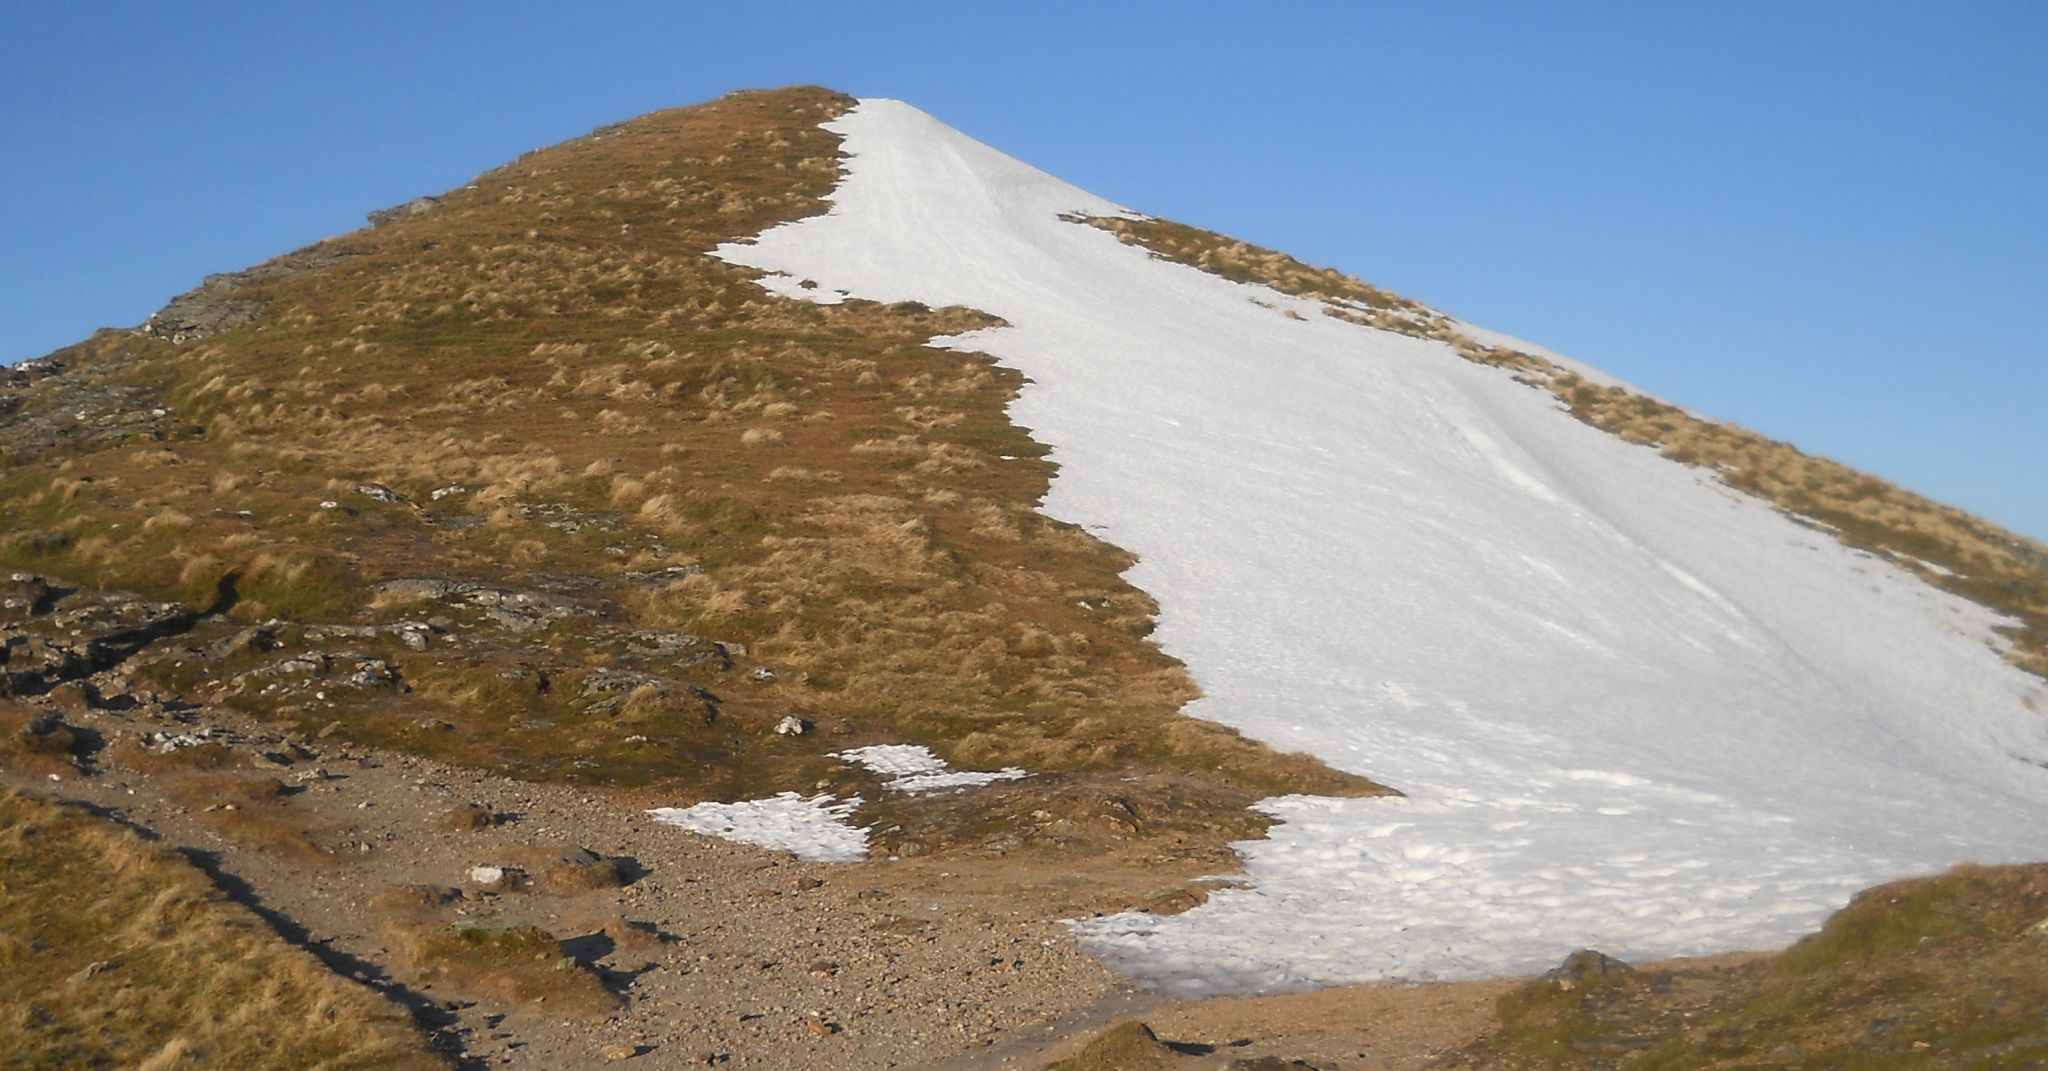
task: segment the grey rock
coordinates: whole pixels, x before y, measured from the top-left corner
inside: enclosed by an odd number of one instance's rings
[[[366,218],[371,227],[381,227],[403,220],[423,215],[438,207],[441,199],[435,196],[421,196],[385,209],[374,210],[366,214]]]
[[[1623,961],[1592,949],[1581,949],[1570,954],[1559,966],[1541,976],[1541,980],[1567,990],[1619,984],[1635,974],[1635,969]]]
[[[406,504],[410,501],[406,497],[391,489],[382,485],[373,483],[361,483],[355,489],[356,493],[376,501],[391,504]]]

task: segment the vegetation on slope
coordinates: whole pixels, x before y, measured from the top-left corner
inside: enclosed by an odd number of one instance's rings
[[[1862,1069],[2037,1067],[2048,1060],[2048,977],[2040,967],[2048,942],[2048,865],[2003,868],[1961,867],[1939,877],[1909,880],[1864,891],[1817,934],[1779,955],[1735,967],[1674,967],[1623,973],[1590,985],[1544,978],[1500,999],[1501,1029],[1452,1065],[1491,1068],[1576,1068],[1596,1064],[1635,1071],[1748,1067]]]
[[[1155,606],[1120,578],[1131,557],[1034,509],[1052,472],[1041,447],[1005,417],[1021,378],[987,358],[924,345],[992,322],[973,311],[857,301],[825,306],[768,296],[745,271],[705,255],[717,245],[821,210],[840,173],[836,136],[819,127],[851,101],[816,89],[784,89],[658,113],[526,156],[441,198],[380,214],[380,225],[318,244],[184,295],[141,332],[108,332],[12,374],[0,564],[199,608],[194,637],[264,624],[263,634],[136,660],[137,678],[167,694],[219,701],[305,728],[541,778],[661,785],[670,799],[755,794],[857,776],[824,754],[866,742],[920,741],[965,767],[1157,775],[1222,815],[1271,792],[1372,793],[1378,787],[1176,714],[1196,692],[1183,670],[1148,641]],[[1231,819],[1216,841],[1255,832],[1258,819]],[[779,737],[769,729],[790,715],[815,731]]]
[[[1820,526],[1847,545],[1882,554],[1934,584],[2012,617],[2010,661],[2038,675],[2048,676],[2048,547],[1840,464],[1734,426],[1705,420],[1682,409],[1619,387],[1594,383],[1535,354],[1476,342],[1443,314],[1347,275],[1215,233],[1164,220],[1111,217],[1073,217],[1160,256],[1236,281],[1263,284],[1287,294],[1322,301],[1327,315],[1363,325],[1443,342],[1464,359],[1511,370],[1520,381],[1553,392],[1580,420],[1632,442],[1656,447],[1673,460],[1714,470],[1724,483],[1770,502],[1795,517]]]
[[[1672,962],[1635,968],[1592,951],[1575,952],[1560,968],[1499,995],[1491,1025],[1432,1059],[1427,1052],[1388,1053],[1371,1037],[1375,1055],[1395,1065],[1441,1071],[1676,1071],[2032,1068],[2048,1064],[2048,976],[2040,968],[2048,949],[2048,864],[2011,867],[1963,866],[1938,876],[1906,880],[1866,890],[1810,937],[1780,954],[1732,959]],[[1275,1008],[1265,1018],[1268,1030],[1221,1047],[1177,1038],[1163,1042],[1140,1023],[1121,1023],[1048,1071],[1093,1067],[1189,1068],[1221,1066],[1217,1057],[1231,1050],[1267,1053],[1228,1063],[1241,1068],[1357,1067],[1350,1057],[1368,1039],[1322,1019],[1290,1021]],[[1371,1009],[1376,989],[1356,990],[1352,1002],[1315,1005],[1326,1016],[1331,1008]]]
[[[447,1066],[425,1043],[402,1009],[330,971],[310,954],[287,944],[249,911],[230,902],[187,861],[79,808],[8,790],[0,795],[0,973],[8,998],[0,1003],[0,1067],[49,1069],[102,1067],[435,1068]]]

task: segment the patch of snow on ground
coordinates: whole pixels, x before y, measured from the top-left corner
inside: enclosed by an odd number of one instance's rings
[[[1128,578],[1159,601],[1158,643],[1186,664],[1204,695],[1187,712],[1400,788],[1407,799],[1276,798],[1263,805],[1281,820],[1266,839],[1241,845],[1250,883],[1172,919],[1134,913],[1076,923],[1084,943],[1138,978],[1184,993],[1269,990],[1385,978],[1453,978],[1537,970],[1586,945],[1631,959],[1777,945],[1813,928],[1855,888],[1973,858],[1988,863],[2048,857],[2048,729],[2040,684],[1998,659],[1994,616],[1672,461],[1586,426],[1501,370],[1459,360],[1446,346],[1316,316],[1313,304],[1169,263],[1059,214],[1118,212],[1118,207],[999,154],[899,102],[867,101],[832,123],[851,159],[830,213],[780,227],[719,255],[864,299],[978,307],[1010,324],[940,343],[990,354],[1028,378],[1011,415],[1051,447],[1059,470],[1043,508],[1139,555]]]
[[[883,777],[887,790],[906,793],[917,793],[949,788],[977,786],[1027,776],[1021,768],[1007,767],[999,771],[952,771],[948,764],[929,749],[919,745],[874,745],[836,753],[835,757],[860,765]]]
[[[826,794],[805,797],[793,792],[784,792],[770,798],[729,803],[707,802],[683,808],[657,808],[646,812],[656,820],[707,835],[768,848],[789,851],[804,860],[820,862],[858,862],[866,857],[868,831],[844,820],[863,801],[858,797],[841,800]]]

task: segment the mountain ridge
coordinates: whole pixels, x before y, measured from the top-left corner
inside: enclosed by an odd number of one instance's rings
[[[1385,740],[1356,739],[1349,759],[1314,752],[1319,726],[1229,728],[1184,714],[1218,707],[1213,646],[1182,662],[1188,617],[1164,616],[1150,592],[1173,554],[1133,554],[1073,506],[1089,475],[1071,441],[1035,438],[1057,415],[1055,377],[996,348],[1054,318],[872,287],[849,260],[767,276],[713,259],[769,258],[803,227],[847,224],[863,155],[841,156],[852,99],[806,88],[749,93],[604,128],[377,217],[374,226],[208,282],[134,332],[110,332],[8,373],[4,563],[31,574],[9,608],[9,692],[32,703],[70,702],[73,722],[229,709],[299,738],[598,788],[649,805],[808,792],[860,798],[879,855],[1012,862],[1039,878],[1091,856],[1136,868],[1059,899],[1073,913],[1146,909],[1082,927],[1112,959],[1219,891],[1193,879],[1231,866],[1231,849],[1297,867],[1325,803],[1256,803],[1266,797],[1376,797]],[[1464,335],[1452,318],[1328,270],[1095,200],[1040,214],[1036,186],[1019,179],[981,201],[1055,235],[1031,253],[1056,275],[1076,240],[1115,242],[1216,278],[1159,284],[1321,339],[1401,337],[1371,354],[1435,383],[1479,384],[1481,403],[1424,414],[1473,467],[1442,473],[1551,509],[1577,495],[1505,428],[1536,394],[1631,449],[1712,467],[1727,491],[1830,526],[1826,539],[1881,552],[1917,577],[2015,616],[2016,627],[1973,616],[1959,629],[2011,628],[2010,661],[2041,673],[2045,558],[2038,545],[1527,352]],[[1017,765],[1031,776],[956,796],[915,798],[837,756],[863,744],[924,743],[967,770]],[[1298,660],[1344,630],[1311,617],[1271,637],[1235,627],[1222,637],[1243,674],[1286,680],[1330,671]],[[1674,565],[1656,581],[1713,616],[1744,616],[1712,583]],[[1371,711],[1411,711],[1443,700],[1392,678],[1372,681]],[[1625,802],[1634,774],[1566,769],[1549,791],[1591,784]],[[1213,581],[1208,615],[1235,614],[1243,585]],[[1393,867],[1409,883],[1446,880],[1455,862]],[[1267,482],[1314,488],[1275,451]],[[1466,538],[1458,522],[1415,514],[1441,542]],[[1410,774],[1391,787],[1441,793],[1452,779]],[[1264,524],[1278,513],[1220,511],[1208,524]],[[1341,548],[1318,562],[1338,578],[1362,572]],[[1135,409],[1116,416],[1156,438],[1172,432]],[[1502,612],[1499,635],[1546,626]],[[1496,719],[1491,706],[1467,703],[1459,717]],[[1248,387],[1266,368],[1229,365]]]

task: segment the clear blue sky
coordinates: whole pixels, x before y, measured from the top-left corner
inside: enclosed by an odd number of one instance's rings
[[[2048,528],[2048,4],[2040,3],[1128,4],[1110,13],[1070,4],[29,4],[0,4],[0,361],[36,356],[104,325],[131,325],[209,271],[230,270],[361,223],[363,211],[450,187],[514,155],[643,112],[750,87],[814,81],[860,95],[901,97],[1011,154],[1130,206],[1284,249],[1589,361],[1665,397],[1886,476],[2041,538]]]

